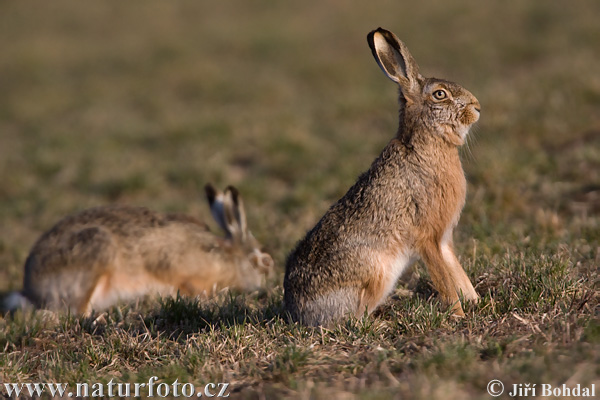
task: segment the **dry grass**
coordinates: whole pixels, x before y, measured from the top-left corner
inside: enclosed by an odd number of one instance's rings
[[[436,0],[407,5],[385,0],[352,7],[337,1],[304,2],[292,5],[261,1],[231,3],[150,2],[138,7],[128,3],[16,2],[6,3],[0,16],[0,224],[0,292],[21,288],[23,262],[35,238],[63,215],[91,206],[116,202],[144,205],[161,211],[183,211],[210,220],[200,189],[205,182],[238,185],[244,196],[252,230],[272,252],[281,270],[267,291],[244,296],[226,295],[206,304],[184,298],[125,305],[91,317],[24,315],[0,318],[0,382],[143,382],[155,374],[165,382],[231,382],[234,395],[245,398],[341,398],[490,399],[485,387],[492,378],[511,383],[600,384],[599,264],[600,260],[600,79],[597,72],[600,5],[596,2],[488,2],[484,5]],[[343,324],[333,330],[308,329],[286,323],[282,315],[282,269],[287,251],[370,163],[396,130],[396,91],[375,65],[365,41],[366,33],[379,25],[392,30],[407,43],[425,74],[453,79],[471,90],[482,103],[482,118],[463,154],[469,185],[468,199],[455,238],[461,260],[484,299],[467,311],[468,318],[455,322],[440,305],[421,265],[374,316]]]

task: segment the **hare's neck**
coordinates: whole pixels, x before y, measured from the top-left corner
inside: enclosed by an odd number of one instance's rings
[[[435,132],[432,127],[426,125],[423,120],[413,112],[409,113],[405,113],[404,107],[400,107],[399,116],[399,126],[395,138],[403,144],[409,149],[417,147],[418,148],[424,148],[432,146],[439,146],[443,140],[442,137]]]
[[[449,156],[458,159],[458,149],[456,145],[450,143],[433,130],[416,121],[410,121],[410,119],[406,119],[400,124],[396,135],[393,141],[399,143],[406,151],[402,153],[418,155],[421,159],[431,153],[437,158]]]
[[[397,132],[396,137],[399,141],[406,145],[410,144],[412,133],[416,128],[409,122],[411,121],[406,121],[405,112],[406,102],[401,93],[399,99],[399,127]],[[407,122],[410,124],[407,126]]]

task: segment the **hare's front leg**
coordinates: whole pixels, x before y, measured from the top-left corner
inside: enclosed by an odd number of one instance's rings
[[[443,301],[451,305],[455,315],[464,316],[460,301],[459,295],[462,295],[464,299],[477,301],[479,297],[472,284],[459,262],[454,253],[451,239],[446,239],[448,235],[444,235],[444,239],[438,242],[433,240],[424,244],[420,250],[421,255],[426,265],[435,287],[441,295]]]
[[[453,272],[456,292],[461,294],[465,300],[478,302],[480,298],[463,268],[462,267],[455,254],[452,243],[442,244],[441,248],[444,259]]]

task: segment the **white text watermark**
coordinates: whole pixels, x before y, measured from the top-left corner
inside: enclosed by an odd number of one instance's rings
[[[565,384],[559,385],[528,383],[518,383],[505,386],[503,382],[497,379],[489,381],[487,388],[488,393],[493,397],[498,397],[503,394],[515,398],[562,398],[566,397],[581,398],[596,398],[596,389],[594,383],[587,386],[581,384],[569,385]]]
[[[160,382],[158,377],[152,376],[146,383],[128,383],[114,382],[112,378],[108,383],[76,383],[74,388],[70,388],[68,383],[3,383],[4,389],[9,398],[19,398],[20,396],[39,397],[46,395],[53,397],[88,397],[92,398],[131,397],[138,397],[177,398],[181,397],[186,398],[225,398],[229,397],[229,383],[208,383],[198,387],[191,383],[180,383],[177,379],[171,384]]]

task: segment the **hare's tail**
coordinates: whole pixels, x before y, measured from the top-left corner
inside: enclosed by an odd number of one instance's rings
[[[12,312],[16,311],[20,309],[25,309],[32,308],[33,304],[20,292],[15,291],[6,295],[0,302],[0,313]]]

